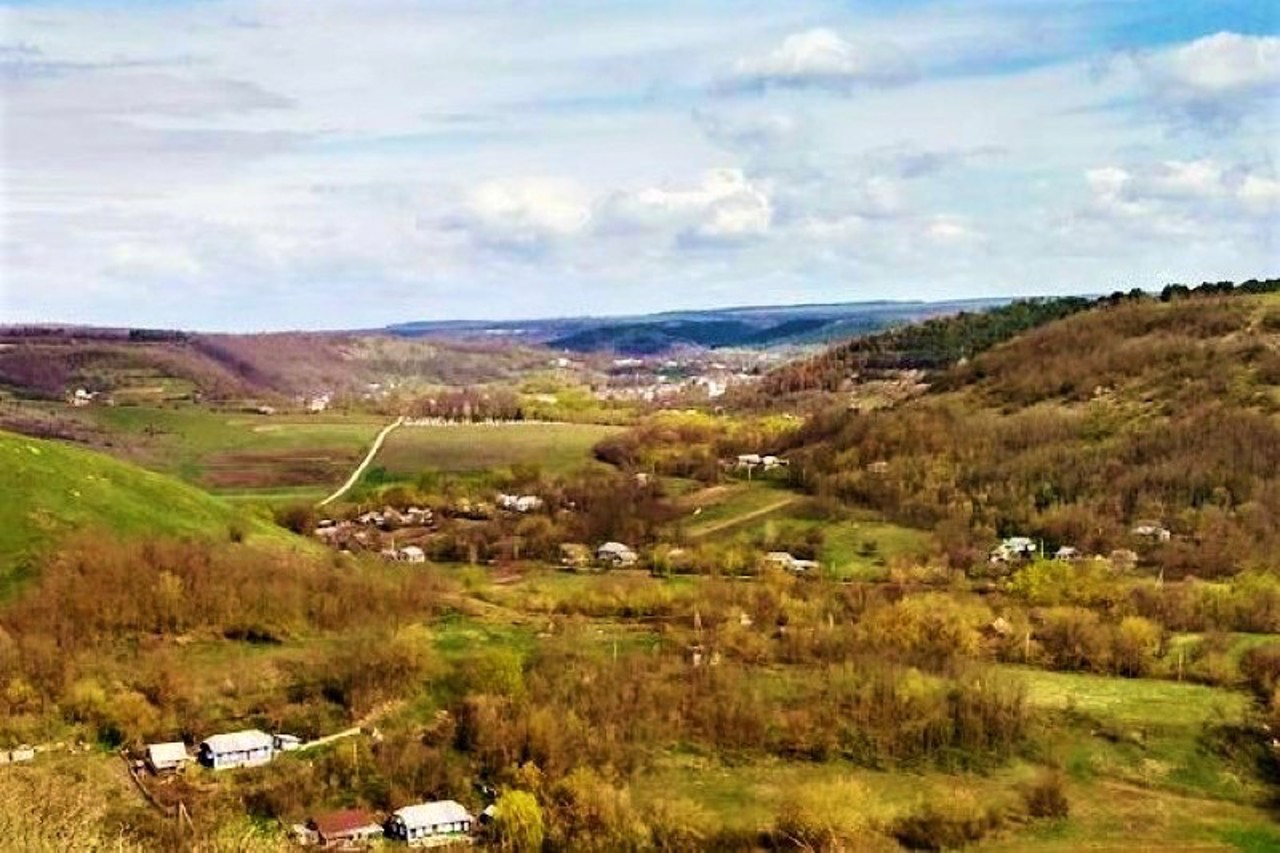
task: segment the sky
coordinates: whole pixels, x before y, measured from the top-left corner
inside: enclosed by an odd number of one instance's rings
[[[1280,5],[1252,0],[919,0],[847,2],[720,0],[510,0],[140,0],[49,2],[0,2],[0,322],[65,322],[214,330],[362,328],[413,320],[601,315],[731,305],[1081,293],[1280,274]]]

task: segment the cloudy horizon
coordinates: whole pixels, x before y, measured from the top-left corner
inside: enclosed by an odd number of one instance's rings
[[[22,3],[1,6],[0,53],[3,216],[0,322],[60,322],[234,330],[376,327],[403,321],[622,314],[730,305],[967,298],[1095,292],[1277,274],[1280,213],[1280,13],[1261,3],[1021,2],[705,2],[601,3],[216,0]]]

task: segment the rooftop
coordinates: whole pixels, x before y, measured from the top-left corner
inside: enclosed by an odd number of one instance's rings
[[[465,807],[453,800],[446,800],[408,806],[397,810],[394,814],[400,817],[406,826],[426,827],[454,823],[471,821],[472,817]]]

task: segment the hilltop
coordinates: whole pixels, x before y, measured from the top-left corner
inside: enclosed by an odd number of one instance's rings
[[[0,503],[0,583],[40,552],[56,545],[60,538],[82,531],[100,530],[114,539],[135,535],[208,537],[226,539],[232,537],[285,537],[289,535],[269,523],[252,517],[190,485],[89,450],[0,431],[0,492],[6,496]]]

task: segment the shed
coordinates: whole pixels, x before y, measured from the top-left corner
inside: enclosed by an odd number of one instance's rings
[[[153,773],[173,772],[181,769],[190,759],[185,743],[181,742],[166,742],[164,743],[151,744],[147,746],[145,759],[147,765]]]
[[[439,846],[467,836],[475,820],[463,805],[453,800],[444,800],[408,806],[395,811],[385,823],[385,833],[388,838],[407,843],[412,846]]]
[[[274,747],[277,752],[286,752],[295,751],[301,748],[303,744],[302,739],[295,735],[283,733],[278,733],[273,736],[273,743]]]
[[[215,770],[264,765],[268,763],[274,758],[274,742],[271,736],[259,730],[253,729],[214,735],[201,742],[198,753],[198,759],[201,764]]]
[[[315,815],[306,824],[308,830],[314,834],[317,843],[323,847],[339,847],[371,840],[383,836],[383,828],[369,813],[359,809],[345,809],[337,811]]]

